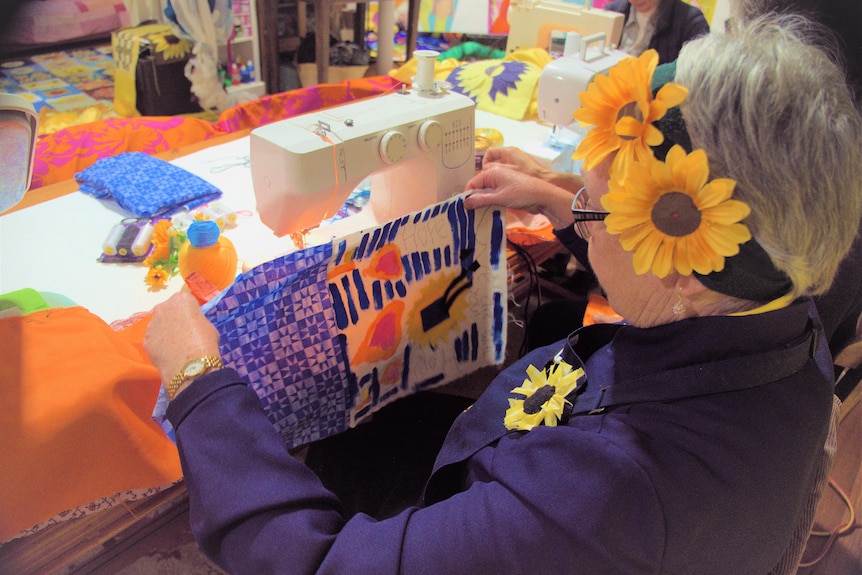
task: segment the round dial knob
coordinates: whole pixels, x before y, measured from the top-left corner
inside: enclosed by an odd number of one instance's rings
[[[434,120],[427,120],[420,126],[418,137],[418,142],[421,149],[425,151],[432,151],[438,149],[442,143],[443,139],[443,129],[440,123]]]
[[[407,151],[407,141],[405,137],[402,133],[395,131],[390,131],[385,134],[382,139],[380,145],[380,155],[384,162],[391,164],[403,160]]]

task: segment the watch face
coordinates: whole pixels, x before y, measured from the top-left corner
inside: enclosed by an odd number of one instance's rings
[[[185,366],[184,370],[184,374],[186,378],[194,377],[200,374],[205,370],[206,366],[205,362],[202,357],[191,361]]]

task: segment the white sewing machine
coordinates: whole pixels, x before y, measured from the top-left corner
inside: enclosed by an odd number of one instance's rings
[[[512,0],[508,13],[509,31],[506,51],[510,53],[521,48],[539,47],[551,50],[552,39],[561,33],[576,32],[584,37],[603,32],[612,44],[618,44],[624,27],[624,16],[620,13],[592,8],[592,0],[587,0],[586,6],[550,0]]]
[[[552,125],[551,144],[562,144],[559,135],[563,129],[573,123],[573,112],[580,108],[580,93],[585,90],[594,77],[600,74],[607,74],[610,68],[629,55],[619,50],[608,49],[605,34],[599,33],[584,37],[577,33],[571,32],[566,35],[563,56],[552,61],[543,68],[537,87],[537,104],[539,119]]]
[[[414,81],[414,90],[404,90],[273,123],[253,130],[250,137],[250,163],[253,185],[261,220],[279,236],[317,227],[323,219],[332,217],[358,185],[370,176],[370,201],[360,213],[315,230],[307,239],[310,245],[391,220],[463,192],[466,183],[475,172],[474,103],[470,98],[448,90],[446,86],[432,80],[429,85]]]

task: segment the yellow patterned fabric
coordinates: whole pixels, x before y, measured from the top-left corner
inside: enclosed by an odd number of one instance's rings
[[[501,59],[480,60],[475,62],[460,62],[451,58],[435,61],[434,80],[445,80],[451,84],[453,90],[471,97],[476,103],[478,109],[517,120],[533,119],[538,116],[537,97],[538,80],[544,67],[552,60],[546,49],[529,48],[515,51]],[[410,83],[417,71],[418,61],[412,57],[407,63],[390,73],[393,78]]]

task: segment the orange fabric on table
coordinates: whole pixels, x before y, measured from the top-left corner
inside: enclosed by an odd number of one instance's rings
[[[0,406],[0,459],[4,466],[0,478],[0,542],[62,512],[123,491],[166,485],[181,478],[182,474],[176,447],[150,416],[161,386],[158,373],[141,348],[147,320],[118,332],[82,307],[52,309],[0,320]]]

